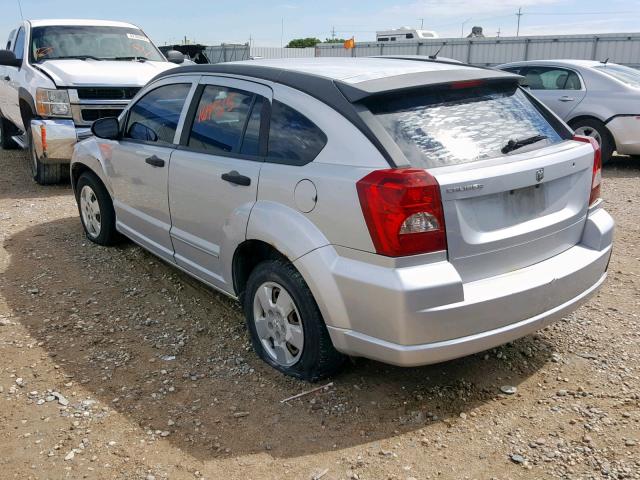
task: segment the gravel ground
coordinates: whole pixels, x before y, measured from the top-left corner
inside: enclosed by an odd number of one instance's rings
[[[568,318],[543,331],[497,349],[447,363],[402,370],[366,360],[357,360],[325,390],[282,404],[280,400],[308,389],[309,385],[286,378],[264,365],[251,351],[240,308],[128,242],[109,250],[85,240],[69,187],[39,187],[29,178],[26,158],[22,152],[0,152],[0,469],[2,478],[193,479],[399,479],[640,478],[640,385],[639,374],[640,252],[639,247],[640,161],[618,156],[605,170],[603,191],[607,207],[617,220],[616,244],[607,282],[596,297]]]

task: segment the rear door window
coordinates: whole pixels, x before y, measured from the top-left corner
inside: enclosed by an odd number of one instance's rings
[[[327,143],[327,136],[313,122],[296,110],[274,99],[271,113],[268,154],[270,161],[294,165],[304,165],[314,160]]]
[[[221,86],[208,85],[204,90],[196,112],[188,142],[189,147],[208,153],[234,153],[239,152],[243,136],[254,98],[253,93],[238,90]]]
[[[430,168],[461,164],[503,156],[502,150],[510,140],[522,140],[541,135],[545,138],[513,153],[539,148],[562,141],[561,136],[521,89],[514,84],[457,88],[423,89],[412,94],[386,95],[371,98],[365,103],[402,151],[412,166],[423,168]]]
[[[520,73],[526,77],[526,84],[532,90],[581,90],[581,83],[577,74],[570,70],[552,67],[526,67]]]

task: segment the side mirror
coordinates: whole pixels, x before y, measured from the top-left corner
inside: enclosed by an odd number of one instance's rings
[[[0,66],[6,66],[19,67],[22,65],[22,61],[17,59],[13,51],[7,50],[0,50]]]
[[[93,135],[99,138],[111,140],[116,140],[119,136],[119,123],[117,117],[107,117],[96,120],[92,125],[91,128]]]
[[[176,50],[169,50],[166,55],[167,60],[172,63],[178,64],[182,64],[185,60],[184,55],[180,52]]]

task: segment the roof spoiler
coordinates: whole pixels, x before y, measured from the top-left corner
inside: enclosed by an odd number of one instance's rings
[[[383,93],[395,93],[415,89],[421,87],[429,87],[453,83],[479,80],[488,82],[501,81],[520,83],[524,82],[524,77],[512,73],[491,69],[461,68],[457,69],[423,72],[419,72],[369,80],[353,84],[342,81],[335,81],[335,83],[347,100],[354,103],[371,96]]]

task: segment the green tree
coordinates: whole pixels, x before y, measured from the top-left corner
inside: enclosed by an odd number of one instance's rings
[[[308,37],[306,38],[294,39],[289,42],[286,47],[289,48],[294,48],[315,47],[318,43],[322,43],[320,39],[312,37]]]
[[[346,40],[347,39],[341,38],[326,38],[325,43],[339,43],[343,44]]]

